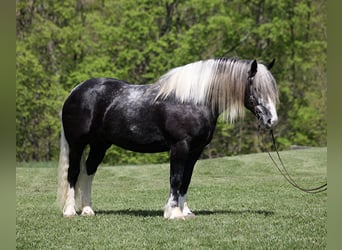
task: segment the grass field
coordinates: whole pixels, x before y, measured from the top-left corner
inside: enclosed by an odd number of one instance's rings
[[[169,168],[167,164],[134,166],[100,167],[94,180],[93,191],[93,208],[97,216],[87,217],[63,218],[55,203],[57,163],[18,163],[16,171],[16,193],[17,197],[16,214],[16,233],[17,249],[200,249],[326,249],[327,232],[326,228],[327,212],[327,193],[307,194],[295,189],[287,183],[274,167],[266,154],[253,154],[210,160],[202,160],[197,163],[188,195],[188,204],[197,216],[192,219],[177,222],[163,219],[163,207],[168,195]],[[326,182],[327,148],[315,148],[304,150],[280,152],[289,171],[298,182],[307,188]]]

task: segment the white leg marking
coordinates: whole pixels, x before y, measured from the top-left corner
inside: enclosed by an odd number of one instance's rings
[[[82,211],[81,215],[88,216],[94,216],[95,214],[91,207],[91,188],[94,175],[88,176],[87,174],[83,176],[84,181],[82,182],[83,186],[81,187],[83,191],[82,193],[81,191],[81,201]]]
[[[89,206],[84,206],[82,210],[81,216],[82,215],[83,216],[95,216],[95,214],[91,207]]]
[[[175,198],[171,193],[170,196],[164,210],[164,218],[171,219],[184,219],[184,216],[180,208],[177,203],[177,201],[175,201]]]
[[[76,201],[77,209],[82,210],[81,215],[84,216],[94,216],[95,214],[91,207],[91,188],[94,175],[88,175],[87,172],[86,167],[85,154],[83,154],[82,157],[80,165],[80,172],[76,185]]]
[[[74,188],[70,188],[69,186],[67,193],[67,195],[64,208],[63,209],[63,216],[66,217],[72,217],[77,215],[75,207],[75,192]]]
[[[183,216],[187,218],[191,218],[195,216],[189,208],[186,201],[186,195],[182,196],[179,196],[179,206],[182,212]]]
[[[164,214],[164,218],[169,219],[184,219],[184,217],[179,207],[165,207]]]

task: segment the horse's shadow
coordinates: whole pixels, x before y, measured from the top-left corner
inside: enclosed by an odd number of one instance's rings
[[[125,209],[123,210],[101,210],[95,211],[95,214],[100,215],[123,215],[141,217],[162,217],[163,215],[163,211],[161,210],[157,210],[129,209]],[[226,209],[224,210],[195,210],[193,211],[196,216],[206,216],[218,214],[234,215],[251,214],[266,216],[270,216],[274,214],[274,212],[273,211],[263,210],[255,210],[251,209],[239,210]]]

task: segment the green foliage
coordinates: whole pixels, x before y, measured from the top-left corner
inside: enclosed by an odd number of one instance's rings
[[[199,161],[195,169],[188,195],[188,204],[195,214],[195,218],[183,221],[171,221],[163,218],[163,209],[168,193],[169,164],[136,166],[100,167],[94,179],[92,201],[96,217],[87,217],[63,218],[55,202],[56,190],[56,171],[54,167],[42,167],[42,163],[19,163],[16,172],[16,249],[36,249],[327,249],[327,192],[311,195],[303,193],[289,185],[273,166],[266,153]],[[327,148],[316,148],[307,150],[281,152],[282,157],[294,179],[304,186],[312,187],[325,181],[327,162]]]
[[[131,164],[149,164],[164,163],[168,161],[169,160],[169,156],[168,152],[150,154],[142,153],[138,153],[130,151],[128,151],[116,146],[112,146],[111,148],[107,150],[105,157],[103,161],[109,164],[115,165],[116,164],[124,165]]]
[[[21,161],[58,159],[59,135],[59,114],[64,100],[72,88],[81,82],[91,77],[114,77],[134,83],[152,83],[171,68],[202,59],[225,56],[235,56],[268,62],[275,58],[276,63],[272,71],[278,83],[280,95],[280,103],[278,110],[280,121],[276,129],[279,146],[284,149],[293,144],[304,144],[310,146],[325,146],[327,129],[326,117],[327,105],[326,52],[327,48],[326,25],[326,0],[313,1],[305,0],[295,1],[283,0],[277,1],[263,0],[241,1],[198,0],[184,1],[173,0],[151,1],[134,1],[130,0],[108,1],[89,0],[85,1],[26,1],[18,0],[16,9],[17,31],[17,78],[16,82],[17,111],[16,119],[17,141],[17,160]],[[256,129],[255,118],[248,114],[244,120],[232,125],[219,123],[213,140],[204,153],[202,157],[213,157],[235,154],[257,152],[261,150]],[[141,155],[113,147],[109,151],[105,161],[112,163],[160,162],[168,160],[167,154]]]

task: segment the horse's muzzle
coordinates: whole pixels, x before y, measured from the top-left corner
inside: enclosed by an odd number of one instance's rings
[[[255,108],[255,114],[257,118],[259,121],[259,128],[262,129],[270,129],[276,125],[277,123],[277,119],[273,119],[272,115],[265,107],[261,105],[257,105]]]

